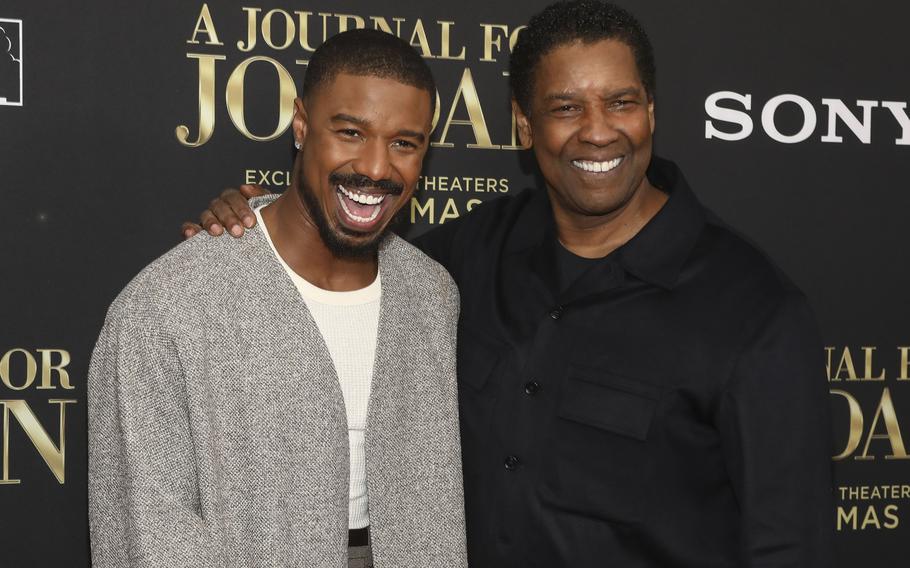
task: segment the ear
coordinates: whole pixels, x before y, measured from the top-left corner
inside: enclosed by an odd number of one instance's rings
[[[511,101],[512,111],[515,118],[520,144],[523,149],[530,149],[533,145],[533,138],[530,123],[527,116],[514,98]]]
[[[295,112],[292,122],[292,129],[295,141],[303,145],[305,142],[308,126],[308,118],[305,106],[301,98],[299,97],[294,100]]]
[[[656,124],[655,122],[654,105],[654,101],[653,96],[648,96],[648,114],[650,126],[650,130],[652,135],[654,134]]]

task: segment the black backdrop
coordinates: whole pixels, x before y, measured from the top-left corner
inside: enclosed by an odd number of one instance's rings
[[[90,353],[109,302],[140,268],[177,242],[179,222],[192,217],[223,187],[258,180],[280,190],[290,163],[290,138],[280,106],[299,88],[310,50],[345,25],[385,25],[423,49],[439,81],[441,112],[420,193],[411,207],[414,233],[464,213],[473,203],[520,190],[533,182],[528,159],[513,148],[505,75],[509,35],[547,2],[539,0],[514,4],[467,0],[456,2],[285,0],[240,4],[192,1],[56,3],[4,0],[0,11],[0,121],[0,521],[0,567],[87,566],[85,380]],[[658,59],[657,152],[678,161],[703,201],[766,249],[810,296],[829,346],[818,361],[828,363],[835,444],[837,555],[839,567],[904,566],[901,548],[910,533],[910,460],[901,432],[910,434],[910,348],[905,220],[910,202],[905,180],[910,172],[910,78],[904,34],[910,11],[904,2],[681,2],[642,0],[621,2],[638,15],[652,36]],[[200,114],[215,118],[211,138],[194,148],[179,141],[177,128],[184,124],[188,143],[199,140]],[[213,69],[212,98],[200,108],[200,67]],[[248,19],[255,16],[256,45],[248,49]]]

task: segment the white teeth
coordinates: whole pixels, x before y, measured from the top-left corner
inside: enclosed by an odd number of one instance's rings
[[[339,184],[338,188],[342,193],[355,202],[366,205],[375,205],[380,203],[386,198],[386,194],[374,196],[350,191]]]
[[[371,222],[376,219],[379,214],[381,208],[377,203],[375,206],[372,213],[369,217],[363,217],[353,214],[349,209],[345,202],[344,198],[340,195],[338,195],[338,199],[344,211],[350,218],[360,223],[366,223]],[[342,188],[343,192],[347,195],[349,193]]]
[[[612,160],[599,162],[578,160],[573,160],[571,164],[585,171],[599,173],[605,173],[617,167],[623,159],[623,157],[619,157]]]

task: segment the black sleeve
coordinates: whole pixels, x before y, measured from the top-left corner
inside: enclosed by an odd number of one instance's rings
[[[726,389],[717,416],[724,454],[741,510],[743,567],[829,568],[832,564],[833,528],[833,493],[831,471],[832,440],[826,379],[822,359],[822,343],[811,311],[803,296],[792,292],[766,319],[743,346]]]

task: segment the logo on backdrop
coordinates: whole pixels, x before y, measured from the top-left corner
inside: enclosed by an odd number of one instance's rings
[[[823,98],[819,101],[813,101],[796,94],[781,94],[770,98],[761,105],[758,122],[762,133],[776,142],[787,144],[800,143],[809,140],[817,140],[823,143],[842,143],[846,140],[857,140],[863,144],[880,143],[890,143],[896,145],[910,145],[910,118],[907,101],[847,100],[836,98]],[[704,108],[709,119],[705,121],[705,138],[726,141],[738,141],[757,135],[755,121],[752,114],[753,106],[757,112],[758,104],[754,102],[752,94],[729,91],[719,91],[711,94],[706,98]],[[897,138],[873,137],[873,126],[881,130],[886,122],[891,129],[895,123],[901,132]]]
[[[0,18],[0,106],[23,106],[23,65],[22,32],[22,20]]]

